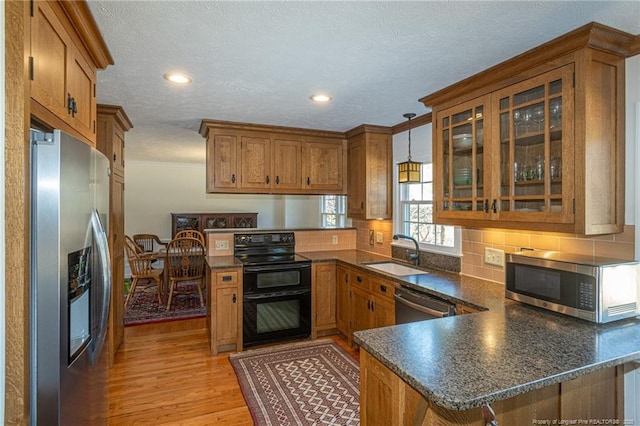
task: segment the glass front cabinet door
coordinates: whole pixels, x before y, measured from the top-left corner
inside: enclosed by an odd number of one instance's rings
[[[573,128],[573,65],[568,65],[496,92],[492,94],[492,105],[496,114],[493,122],[498,144],[491,161],[497,165],[494,170],[499,174],[496,191],[492,196],[497,199],[496,213],[501,220],[564,223],[573,223],[573,161],[574,157]]]
[[[573,65],[567,65],[470,101],[436,112],[436,168],[433,179],[440,196],[436,209],[437,219],[503,220],[517,222],[566,223],[573,222],[573,125]]]
[[[485,146],[485,141],[490,139],[488,133],[489,127],[485,125],[487,112],[490,97],[486,96],[440,111],[436,114],[437,126],[436,157],[440,162],[436,161],[436,169],[434,175],[434,182],[440,193],[440,202],[436,209],[438,216],[448,218],[465,218],[482,219],[486,217],[489,211],[488,198],[488,183],[491,178],[487,160],[487,150]]]

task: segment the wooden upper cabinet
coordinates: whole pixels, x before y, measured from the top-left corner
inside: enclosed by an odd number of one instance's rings
[[[63,130],[95,147],[96,141],[96,70],[105,68],[113,61],[85,2],[35,1],[29,23],[30,33],[30,80],[31,112],[38,120],[51,127]]]
[[[344,177],[346,173],[346,142],[342,133],[313,130],[208,120],[203,120],[199,133],[207,139],[207,192],[303,194],[342,194],[346,192]]]
[[[238,172],[238,164],[239,138],[234,134],[219,134],[211,133],[207,142],[207,192],[223,192],[226,190],[239,188],[238,179],[240,175]]]
[[[391,128],[376,126],[364,125],[347,132],[348,140],[348,192],[347,213],[349,217],[360,219],[392,219],[392,164],[393,166]]]
[[[71,96],[72,102],[71,121],[76,129],[88,138],[95,138],[96,128],[96,69],[83,56],[78,49],[74,49],[74,54],[70,56],[68,65],[69,75],[68,91]]]
[[[433,109],[434,206],[437,223],[477,227],[497,227],[594,235],[623,232],[624,206],[625,140],[624,135],[625,57],[633,54],[635,36],[592,23],[422,99],[423,104]]]
[[[58,117],[67,117],[67,68],[70,52],[74,48],[65,28],[53,10],[50,3],[39,1],[34,4],[34,13],[31,24],[31,60],[32,64],[31,97]]]
[[[261,137],[241,136],[241,147],[240,162],[242,171],[241,176],[241,188],[256,189],[267,189],[271,187],[271,139],[267,137]]]
[[[98,137],[96,147],[99,151],[105,154],[109,160],[113,174],[124,177],[124,165],[125,167],[124,152],[125,140],[124,133],[134,127],[122,107],[102,104],[97,106],[97,133]]]
[[[302,141],[298,140],[281,139],[275,138],[273,141],[273,165],[272,188],[277,189],[287,189],[298,190],[302,189]]]
[[[346,172],[346,144],[343,140],[335,141],[322,141],[308,140],[305,144],[305,168],[304,175],[306,190],[316,193],[322,193],[326,191],[339,194],[344,193],[344,183]]]

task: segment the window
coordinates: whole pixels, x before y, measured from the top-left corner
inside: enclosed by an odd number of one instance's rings
[[[345,227],[346,210],[345,208],[346,202],[346,196],[332,195],[321,196],[321,226],[326,228]]]
[[[398,188],[399,200],[399,221],[396,221],[396,228],[399,232],[410,236],[418,240],[422,249],[450,254],[460,254],[460,229],[452,226],[438,225],[433,223],[433,199],[432,164],[422,164],[422,183],[402,184]]]

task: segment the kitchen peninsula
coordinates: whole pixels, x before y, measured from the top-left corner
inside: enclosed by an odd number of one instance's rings
[[[500,425],[532,424],[532,421],[615,419],[624,419],[623,372],[640,367],[634,361],[640,360],[640,320],[632,319],[601,325],[548,312],[505,299],[503,285],[471,277],[429,269],[427,274],[398,277],[370,268],[371,263],[393,260],[386,257],[359,250],[300,252],[316,265],[333,265],[337,270],[346,269],[371,280],[405,286],[437,296],[455,304],[460,312],[470,311],[476,313],[427,321],[354,331],[352,340],[361,347],[361,424],[439,424],[483,425],[481,407],[490,404]],[[230,257],[211,258],[212,273],[239,265]],[[335,314],[339,323],[342,309],[338,300]],[[343,279],[338,271],[336,281]]]

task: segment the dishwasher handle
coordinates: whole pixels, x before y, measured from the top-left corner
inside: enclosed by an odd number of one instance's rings
[[[401,303],[423,313],[433,316],[437,318],[441,318],[450,316],[449,312],[445,312],[438,310],[432,309],[410,301],[404,298],[399,294],[395,294],[394,298],[396,302]]]

